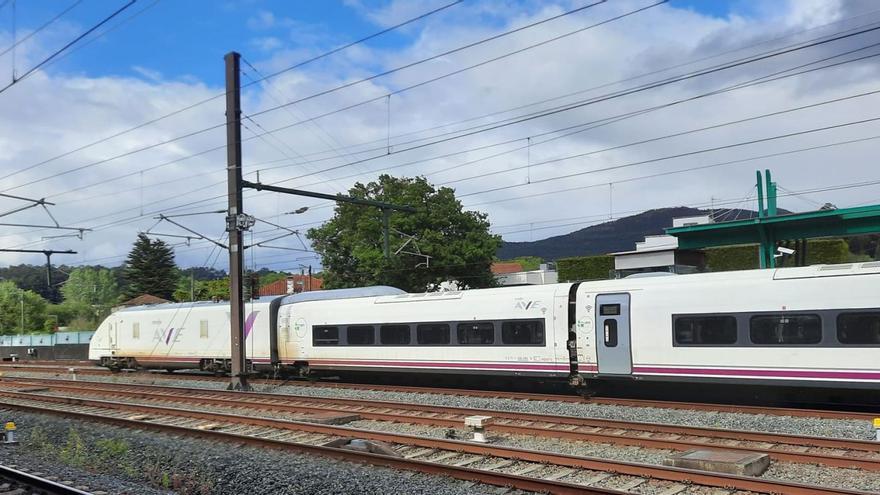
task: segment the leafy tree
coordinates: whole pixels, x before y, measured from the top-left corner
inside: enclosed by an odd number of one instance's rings
[[[115,277],[109,269],[89,267],[82,267],[72,271],[62,288],[62,292],[65,302],[101,306],[110,306],[118,302],[120,294]]]
[[[177,285],[178,277],[172,248],[162,240],[151,240],[146,234],[139,234],[125,264],[125,279],[127,283],[125,297],[132,298],[142,294],[148,294],[166,299],[171,299]]]
[[[46,268],[44,264],[31,265],[21,264],[0,268],[0,279],[5,279],[15,282],[18,287],[35,292],[45,299],[55,302],[61,302],[61,297],[57,288],[59,284],[65,281],[67,277],[66,273],[73,269],[65,266],[57,266],[53,265],[52,270],[53,287],[47,286],[46,272]]]
[[[39,332],[45,327],[47,301],[34,292],[20,289],[12,281],[1,281],[0,286],[0,334],[13,334]],[[22,314],[24,325],[22,329]]]
[[[383,252],[382,212],[377,208],[344,203],[337,203],[334,217],[321,227],[310,229],[308,235],[314,248],[322,257],[324,284],[326,288],[352,287],[382,284],[392,285],[410,291],[419,292],[436,287],[444,281],[457,280],[462,285],[473,288],[494,286],[495,280],[489,268],[501,241],[499,236],[490,233],[486,213],[463,211],[452,189],[443,187],[436,189],[423,178],[397,178],[383,174],[377,181],[366,184],[357,183],[349,192],[350,196],[416,207],[416,213],[393,212],[390,217],[390,241],[392,254],[405,245],[401,252],[386,259]],[[431,257],[429,262],[422,256],[407,253],[420,253]]]

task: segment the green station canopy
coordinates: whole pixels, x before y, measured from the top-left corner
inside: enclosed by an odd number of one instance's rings
[[[880,232],[880,204],[850,208],[822,210],[808,212],[706,224],[669,228],[665,230],[667,234],[677,237],[679,249],[692,249],[741,244],[760,244],[768,238],[779,240],[839,236],[849,236]]]

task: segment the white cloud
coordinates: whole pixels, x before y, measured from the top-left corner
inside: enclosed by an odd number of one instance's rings
[[[398,175],[422,174],[439,183],[595,150],[879,88],[876,63],[870,60],[693,101],[541,144],[541,133],[692,96],[877,41],[873,34],[574,110],[439,145],[382,157],[389,127],[385,98],[256,140],[244,129],[245,172],[259,171],[264,183],[303,176],[284,185],[330,192],[344,191],[355,181],[371,181],[383,170]],[[820,26],[874,9],[871,5],[843,3],[767,2],[749,14],[718,18],[665,6],[391,97],[391,132],[395,150],[423,142],[401,143],[604,94],[877,20],[876,14],[829,26]],[[781,186],[794,190],[880,178],[873,165],[876,141],[643,180],[627,181],[641,176],[880,133],[877,123],[547,182],[548,178],[875,116],[872,111],[880,97],[874,96],[584,157],[451,184],[461,195],[511,185],[511,189],[462,198],[465,205],[547,192],[554,194],[481,205],[496,225],[548,222],[553,219],[608,214],[610,182],[614,212],[745,198],[757,168],[771,168]],[[169,212],[196,212],[224,208],[225,153],[223,149],[137,174],[141,170],[224,144],[223,128],[9,192],[57,202],[53,212],[62,224],[101,227],[81,240],[38,241],[51,231],[6,230],[0,234],[0,246],[28,245],[78,249],[80,261],[113,256],[105,264],[119,264],[137,233],[154,225],[153,212],[215,196],[222,198]],[[135,65],[145,79],[40,73],[0,96],[0,176],[222,92],[191,79],[175,80]],[[572,6],[536,4],[528,10],[502,2],[466,3],[412,27],[410,43],[393,51],[365,46],[275,78],[270,86],[250,87],[243,96],[246,114],[311,94],[475,40],[560,12]],[[644,2],[615,2],[415,68],[258,117],[244,123],[252,130],[272,129],[372,98],[643,6]],[[1,181],[0,191],[225,121],[222,97],[185,113]],[[271,221],[294,225],[322,221],[333,211],[319,202],[272,194],[247,192],[246,211]],[[277,33],[262,37],[265,57],[253,62],[269,73],[317,54],[329,39],[321,27],[311,27],[321,44],[276,45]],[[880,189],[876,186],[782,198],[781,207],[800,211],[828,201],[842,207],[879,201]],[[620,84],[613,82],[808,29],[801,34]],[[222,215],[183,217],[181,222],[216,239],[223,235]],[[273,263],[272,268],[295,267],[301,254],[264,250],[254,252],[257,264]],[[211,245],[178,246],[178,261],[185,265],[210,263]],[[430,131],[410,133],[608,84],[601,88],[546,103]],[[384,26],[414,14],[400,12],[408,2],[394,2],[372,14]],[[261,12],[248,24],[254,30],[277,29],[281,20],[271,12]],[[403,166],[410,162],[508,140],[517,140],[509,145]],[[564,234],[577,225],[508,235],[510,241]],[[22,223],[46,223],[46,215],[35,208],[3,219]],[[442,170],[525,144],[534,135],[533,147],[446,171]],[[132,176],[76,192],[67,191],[125,174]],[[319,171],[370,156],[380,158],[327,172]],[[277,216],[305,205],[313,207],[303,215]],[[170,224],[155,227],[156,231],[183,234]],[[21,204],[2,199],[0,212]],[[3,262],[33,261],[4,255]],[[287,238],[272,244],[298,246]],[[223,254],[216,265],[226,266]]]

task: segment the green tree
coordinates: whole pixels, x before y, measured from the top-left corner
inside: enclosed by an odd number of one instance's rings
[[[72,303],[86,304],[96,306],[110,306],[118,302],[120,294],[115,278],[109,269],[90,267],[82,267],[72,271],[61,289],[65,302]]]
[[[152,240],[145,234],[139,234],[125,264],[126,298],[132,298],[142,294],[147,294],[171,300],[178,282],[177,269],[174,260],[173,249],[160,239]]]
[[[445,281],[456,280],[465,286],[473,288],[494,286],[495,282],[490,266],[501,241],[500,236],[490,234],[487,214],[463,210],[452,189],[443,187],[436,189],[423,178],[397,178],[383,174],[377,181],[366,184],[357,183],[349,192],[349,196],[415,207],[416,213],[393,212],[390,217],[390,241],[392,254],[402,248],[401,252],[386,259],[383,253],[382,212],[377,208],[344,203],[337,203],[334,217],[319,228],[309,229],[308,236],[314,248],[322,257],[324,284],[326,288],[356,287],[380,284],[392,285],[408,291],[419,292],[432,288]]]
[[[2,281],[0,285],[0,334],[13,334],[39,332],[43,330],[45,324],[47,301],[34,292],[19,289],[12,281]]]

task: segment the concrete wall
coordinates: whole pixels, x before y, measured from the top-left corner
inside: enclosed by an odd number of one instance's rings
[[[34,359],[43,360],[87,360],[89,343],[94,332],[58,332],[53,334],[38,334],[8,335],[0,336],[0,359],[6,360],[10,358],[12,354],[16,354],[21,360],[29,359],[27,355],[28,349],[33,348],[38,353]]]

